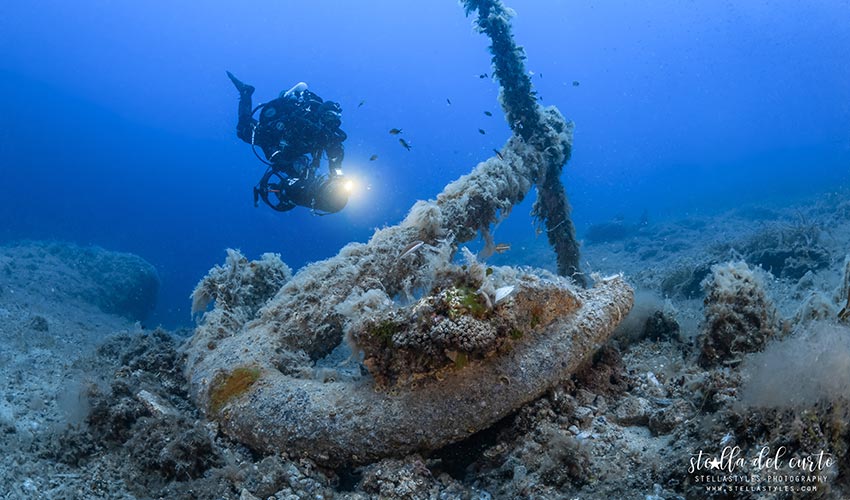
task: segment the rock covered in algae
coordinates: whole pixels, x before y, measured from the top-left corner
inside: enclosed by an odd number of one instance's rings
[[[205,310],[211,302],[215,302],[218,309],[228,311],[233,314],[252,316],[291,276],[291,270],[282,261],[279,254],[264,253],[259,261],[249,261],[238,249],[227,249],[227,255],[224,265],[213,267],[198,284],[192,294],[192,313],[196,314]]]
[[[17,288],[30,291],[53,300],[79,301],[95,306],[104,312],[125,317],[132,320],[145,321],[155,308],[160,285],[160,279],[154,266],[137,255],[110,251],[94,246],[82,246],[65,242],[50,242],[20,241],[0,247],[0,295],[4,289]],[[49,294],[43,295],[44,283],[56,283]],[[35,329],[47,326],[35,324]]]
[[[481,265],[474,262],[463,266],[457,266],[453,278],[438,286],[428,295],[407,306],[398,306],[387,300],[384,310],[360,319],[350,326],[349,335],[356,349],[362,351],[365,365],[380,386],[405,384],[428,376],[439,376],[442,371],[462,368],[473,360],[482,360],[508,351],[543,330],[557,319],[577,310],[581,305],[577,296],[564,280],[552,275],[542,277],[532,274],[523,274],[512,284],[506,285],[500,268],[487,268],[485,273],[474,273],[474,267]],[[482,281],[474,279],[477,274],[486,276]]]
[[[767,297],[762,279],[743,262],[731,262],[712,266],[712,274],[703,282],[706,290],[705,307],[705,324],[700,340],[700,363],[704,366],[711,366],[718,363],[733,364],[740,363],[742,354],[762,350],[767,341],[776,334],[780,326],[773,303]]]

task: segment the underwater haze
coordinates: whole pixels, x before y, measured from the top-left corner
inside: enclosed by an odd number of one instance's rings
[[[456,1],[362,1],[135,2],[38,0],[5,3],[0,12],[0,244],[23,239],[55,239],[135,253],[156,266],[162,283],[158,306],[148,323],[174,327],[191,325],[189,293],[212,265],[223,261],[226,247],[240,248],[248,258],[275,251],[293,268],[334,255],[347,242],[368,240],[374,229],[398,222],[417,199],[428,199],[502,146],[511,134],[497,101],[498,87],[492,78],[486,38],[476,33]],[[588,225],[620,218],[636,223],[644,212],[656,220],[697,213],[714,213],[743,203],[768,202],[838,190],[850,181],[850,30],[850,3],[843,1],[662,1],[513,0],[515,39],[527,49],[527,64],[543,104],[555,104],[576,125],[573,155],[563,174],[580,238]],[[319,218],[301,207],[285,214],[253,206],[252,189],[266,168],[235,135],[237,94],[224,70],[255,86],[254,103],[271,99],[301,80],[322,98],[341,102],[346,153],[344,171],[358,180],[358,190],[343,212]],[[497,241],[516,242],[534,237],[528,200],[496,232]],[[402,148],[390,128],[401,128],[412,149]],[[522,254],[515,249],[512,259],[522,265]]]

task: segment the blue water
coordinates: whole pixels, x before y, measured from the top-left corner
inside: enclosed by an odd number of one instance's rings
[[[158,309],[148,323],[173,327],[189,324],[189,292],[211,266],[223,260],[225,247],[237,247],[252,258],[265,251],[276,251],[294,268],[334,254],[348,241],[366,241],[375,228],[398,222],[416,199],[429,198],[502,145],[510,133],[496,102],[497,83],[478,75],[490,71],[486,37],[475,33],[455,1],[412,2],[383,0],[344,2],[338,0],[225,2],[131,2],[43,0],[5,3],[0,13],[0,243],[26,238],[67,240],[140,254],[158,268],[163,284]],[[576,125],[574,156],[563,173],[579,230],[622,214],[636,220],[645,208],[656,218],[715,211],[741,204],[837,189],[850,178],[850,30],[850,3],[844,1],[648,2],[514,0],[516,36],[528,53],[528,68],[545,104],[556,104]],[[301,79],[323,98],[341,102],[346,140],[345,172],[359,179],[361,190],[342,213],[318,218],[301,209],[283,214],[252,206],[251,189],[265,169],[235,134],[237,94],[223,72],[228,69],[257,88],[254,102],[270,99]],[[531,195],[500,230],[500,241],[529,237]],[[407,152],[387,130],[399,126],[414,149]]]

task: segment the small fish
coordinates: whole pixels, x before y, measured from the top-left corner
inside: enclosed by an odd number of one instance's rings
[[[412,147],[405,139],[401,138],[399,138],[399,142],[406,150],[410,151]]]
[[[580,82],[578,80],[574,80],[572,83],[572,86],[576,87],[580,86]]]
[[[488,77],[488,73],[484,73],[479,75],[479,79],[484,79]]]
[[[366,102],[366,100],[361,100],[358,105],[357,107],[359,108],[363,106]]]
[[[484,111],[484,114],[489,117],[491,117],[494,115],[489,111]]]
[[[480,128],[479,127],[478,131],[480,134],[485,135],[486,133],[486,131]]]
[[[420,240],[417,240],[404,247],[398,259],[401,259],[410,254],[414,252],[422,246],[424,242]]]
[[[495,149],[493,149],[493,151],[500,161],[504,159],[503,156],[499,150]]]
[[[529,70],[528,73],[529,76],[532,77],[535,75],[535,72],[531,70]]]
[[[543,74],[542,72],[538,74],[539,78],[543,79],[541,78],[543,78]]]
[[[403,131],[403,129],[399,128],[393,128],[389,130],[389,134],[393,135],[397,135],[402,133]]]
[[[496,245],[495,244],[494,251],[495,253],[500,254],[504,253],[510,250],[512,246],[508,243],[500,243]]]
[[[452,103],[450,99],[448,98],[446,98],[447,105],[449,105],[449,107]]]
[[[374,161],[378,159],[378,155],[376,154],[374,154],[370,156],[369,161]]]

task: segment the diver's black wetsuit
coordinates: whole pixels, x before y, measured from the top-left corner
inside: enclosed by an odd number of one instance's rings
[[[309,207],[314,214],[324,214],[338,212],[346,205],[352,184],[343,177],[341,168],[344,155],[343,141],[348,137],[341,129],[341,107],[333,101],[324,101],[302,82],[272,101],[253,108],[252,99],[254,87],[242,82],[231,73],[226,73],[240,94],[238,110],[237,136],[254,147],[262,149],[268,168],[254,189],[254,205],[261,200],[275,210],[283,212],[298,206]],[[317,173],[323,154],[327,154],[329,171],[328,177]],[[259,111],[258,119],[253,117]]]
[[[240,91],[238,110],[237,136],[245,142],[260,147],[273,170],[282,172],[291,177],[313,176],[318,168],[323,152],[327,154],[331,176],[335,175],[342,163],[344,155],[343,141],[348,137],[341,129],[340,105],[332,101],[324,101],[316,94],[306,89],[289,93],[259,106],[259,121],[253,117],[252,98],[252,86],[249,91]]]

